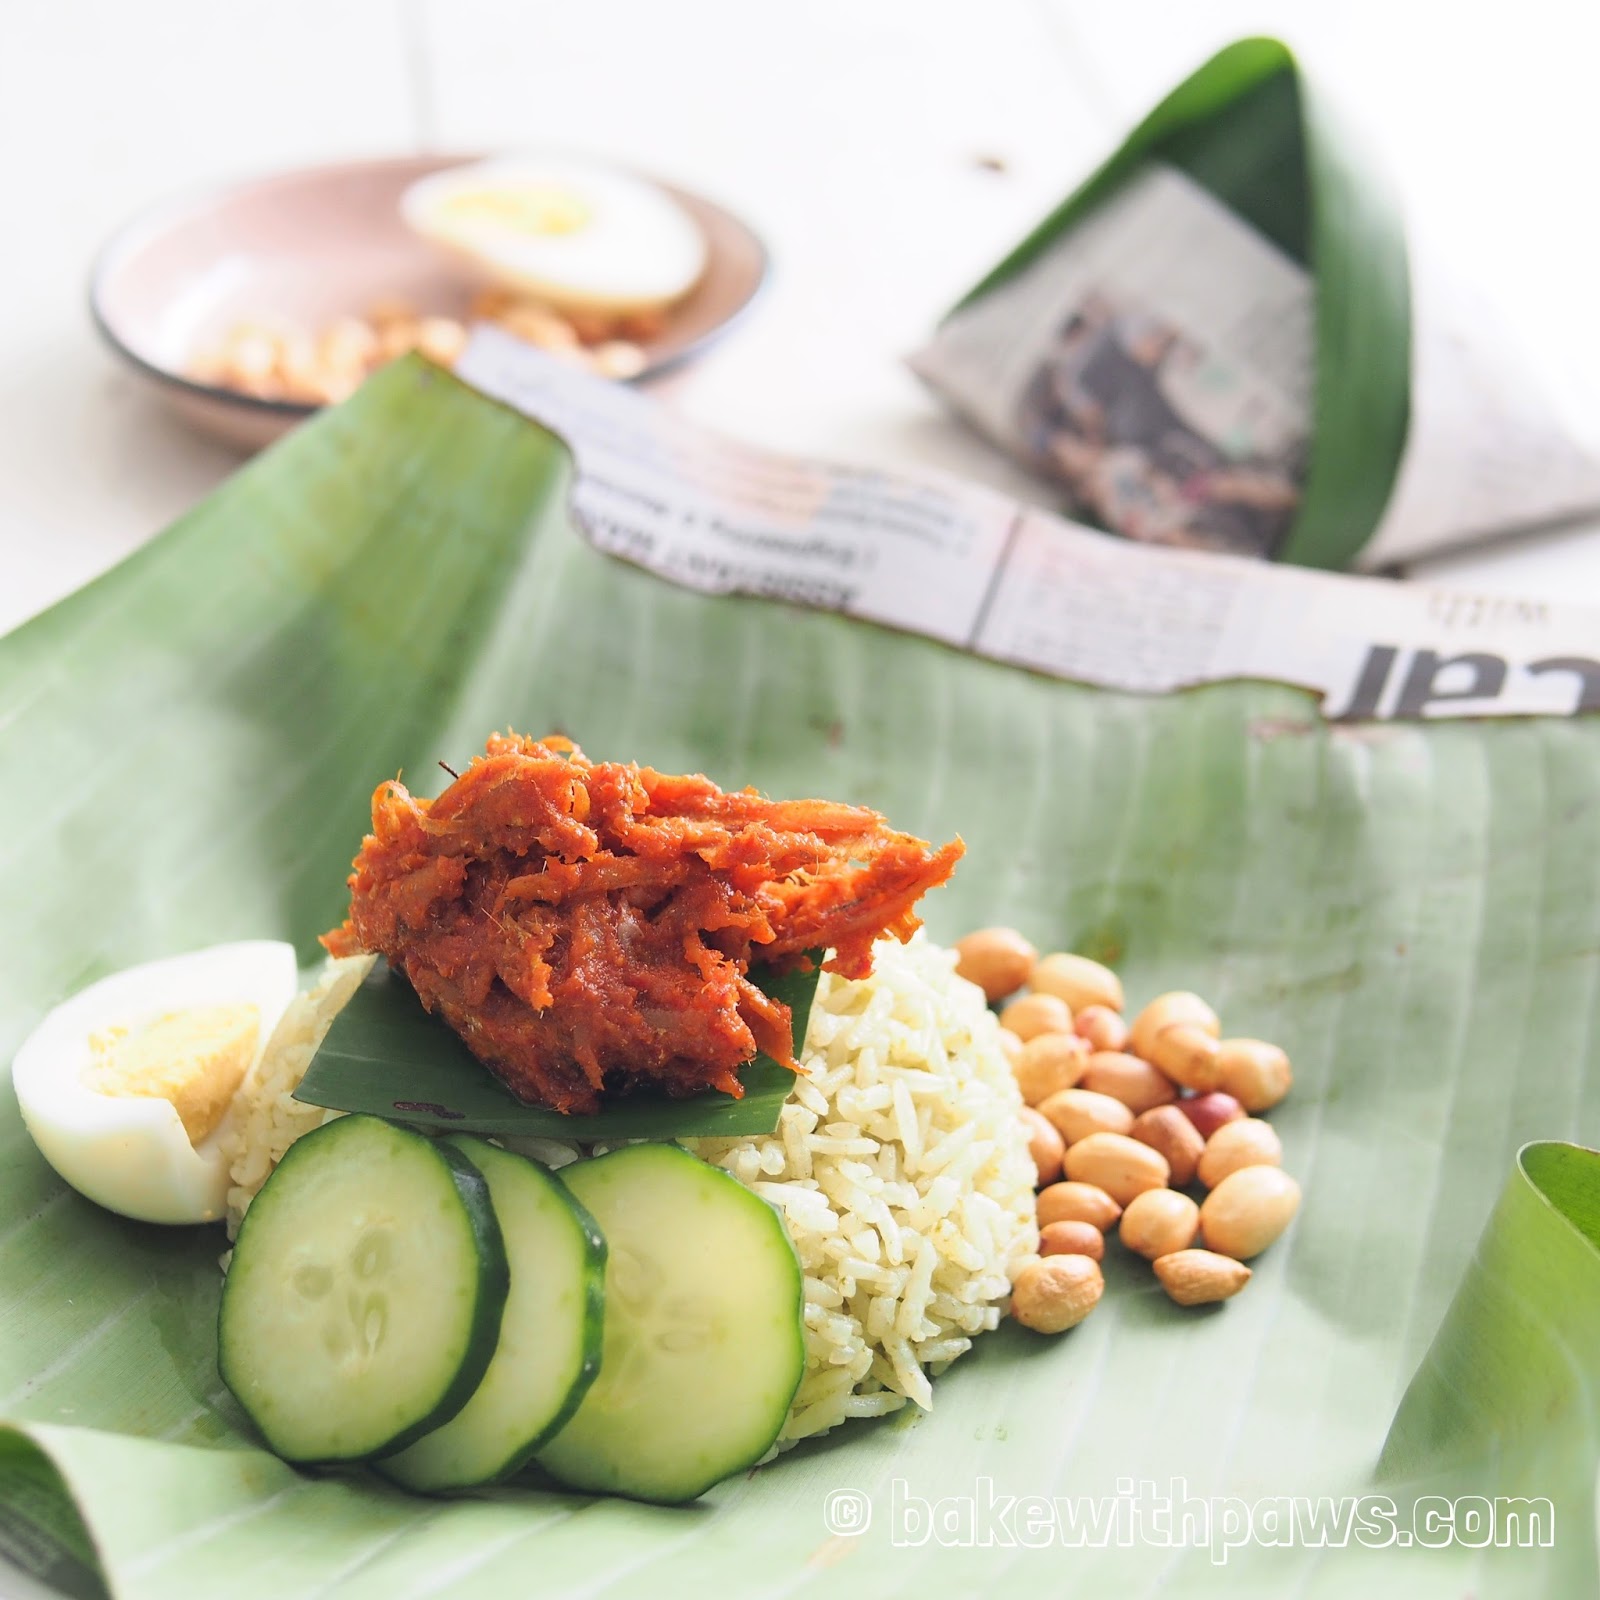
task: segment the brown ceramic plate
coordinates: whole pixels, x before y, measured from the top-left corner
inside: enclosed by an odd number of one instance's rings
[[[399,216],[398,197],[413,180],[477,156],[414,156],[317,167],[249,181],[158,205],[124,226],[105,246],[93,270],[89,300],[95,323],[112,348],[196,427],[234,443],[257,449],[315,410],[308,404],[263,399],[185,377],[190,358],[239,322],[268,318],[314,329],[343,314],[362,314],[376,299],[397,295],[430,312],[463,318],[477,284],[428,242],[409,232]],[[646,379],[691,356],[727,327],[753,300],[767,273],[767,253],[758,237],[734,215],[696,194],[663,184],[703,228],[708,246],[708,270],[694,291],[671,310],[660,336],[644,342]]]

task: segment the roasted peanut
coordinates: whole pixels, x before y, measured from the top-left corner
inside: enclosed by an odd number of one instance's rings
[[[279,339],[264,329],[242,326],[230,335],[223,348],[223,362],[232,373],[232,382],[250,393],[274,387],[279,351]]]
[[[1220,1022],[1211,1007],[1198,995],[1184,991],[1172,991],[1164,994],[1151,1001],[1135,1018],[1131,1026],[1129,1048],[1133,1053],[1152,1061],[1151,1049],[1158,1034],[1171,1027],[1187,1025],[1198,1027],[1214,1040],[1220,1038]]]
[[[1227,1123],[1218,1129],[1207,1142],[1198,1160],[1197,1170],[1200,1180],[1208,1188],[1214,1188],[1231,1173],[1250,1166],[1280,1166],[1282,1162],[1282,1146],[1279,1137],[1269,1123],[1257,1118],[1244,1118]]]
[[[1103,1260],[1104,1251],[1104,1237],[1100,1229],[1087,1221],[1068,1219],[1041,1225],[1039,1251],[1042,1256],[1069,1254],[1085,1255],[1097,1261]]]
[[[997,1029],[1001,1049],[1014,1070],[1024,1047],[1022,1040],[1008,1028],[1001,1027]]]
[[[1060,1333],[1080,1323],[1100,1300],[1105,1285],[1098,1261],[1083,1255],[1059,1254],[1025,1261],[1013,1282],[1012,1316],[1025,1327],[1044,1333]]]
[[[382,325],[378,330],[379,344],[378,359],[380,363],[396,359],[416,349],[421,324],[415,320],[394,320]]]
[[[1102,964],[1078,955],[1061,952],[1047,955],[1038,961],[1028,982],[1034,991],[1056,995],[1066,1003],[1074,1013],[1091,1006],[1104,1006],[1120,1013],[1124,1002],[1122,983],[1116,974]]]
[[[507,287],[490,284],[477,289],[470,302],[468,317],[470,321],[497,320],[516,300],[516,294]]]
[[[594,370],[602,376],[618,380],[626,380],[638,376],[648,366],[648,355],[638,344],[625,340],[605,340],[590,351],[590,360]]]
[[[1260,1253],[1282,1235],[1299,1208],[1300,1186],[1278,1167],[1260,1165],[1241,1168],[1224,1177],[1205,1199],[1200,1208],[1202,1235],[1207,1249],[1245,1261]]]
[[[1245,1114],[1243,1107],[1233,1096],[1218,1091],[1180,1099],[1177,1103],[1180,1110],[1193,1124],[1203,1139],[1208,1139],[1224,1124],[1242,1118]]]
[[[1105,1005],[1091,1005],[1074,1013],[1074,1031],[1088,1042],[1093,1051],[1122,1051],[1127,1043],[1129,1032],[1128,1024],[1120,1013]]]
[[[991,1002],[1000,1000],[1014,993],[1027,983],[1037,957],[1035,947],[1017,930],[1005,927],[990,927],[970,933],[955,943],[957,974],[977,985]]]
[[[496,320],[516,337],[539,348],[554,352],[576,352],[580,347],[581,341],[570,323],[562,314],[542,305],[525,301],[516,301],[506,308]]]
[[[1242,1289],[1251,1277],[1251,1270],[1238,1261],[1205,1249],[1185,1249],[1158,1258],[1154,1263],[1155,1273],[1168,1295],[1179,1305],[1192,1306],[1217,1302],[1231,1297]]]
[[[1154,1066],[1131,1054],[1106,1051],[1090,1055],[1080,1077],[1083,1087],[1119,1100],[1137,1115],[1156,1106],[1172,1102],[1178,1096],[1172,1082]]]
[[[1126,1206],[1138,1193],[1167,1186],[1169,1175],[1168,1163],[1156,1150],[1125,1135],[1098,1131],[1074,1143],[1066,1152],[1065,1169],[1070,1179],[1098,1186],[1120,1204]]]
[[[1194,1180],[1200,1155],[1205,1146],[1205,1141],[1194,1124],[1175,1103],[1155,1107],[1137,1116],[1131,1130],[1131,1136],[1159,1151],[1168,1162],[1171,1184],[1176,1188],[1185,1187]]]
[[[1075,1087],[1052,1095],[1039,1105],[1038,1111],[1052,1123],[1068,1146],[1092,1134],[1102,1132],[1125,1134],[1133,1128],[1133,1115],[1126,1105],[1110,1096]]]
[[[1191,1024],[1181,1024],[1163,1029],[1155,1036],[1148,1058],[1170,1081],[1196,1092],[1209,1092],[1217,1087],[1217,1062],[1218,1048],[1216,1040],[1202,1029]]]
[[[320,404],[343,399],[357,387],[366,372],[361,364],[351,366],[325,362],[321,359],[318,342],[302,334],[285,337],[280,343],[277,365],[277,375],[284,398],[303,403]]]
[[[378,355],[378,338],[372,325],[358,317],[344,316],[338,318],[322,331],[317,343],[318,357],[326,365],[341,369],[364,370]]]
[[[1063,1137],[1053,1124],[1033,1108],[1024,1107],[1021,1115],[1029,1143],[1029,1151],[1036,1169],[1036,1186],[1045,1186],[1055,1183],[1061,1176],[1064,1147]]]
[[[1085,1221],[1103,1233],[1116,1223],[1121,1214],[1122,1207],[1100,1188],[1088,1183],[1068,1181],[1055,1183],[1041,1190],[1036,1199],[1036,1216],[1041,1229],[1059,1221]]]
[[[1087,1043],[1074,1034],[1053,1032],[1037,1035],[1022,1046],[1020,1056],[1013,1069],[1025,1103],[1037,1106],[1055,1094],[1075,1086],[1079,1081],[1090,1058]]]
[[[367,321],[381,332],[383,328],[394,323],[414,323],[421,316],[418,308],[411,302],[399,296],[385,296],[371,303],[366,313]],[[496,309],[502,309],[511,299],[509,291],[494,291],[484,290],[483,307],[487,306],[489,294],[497,294],[502,297]],[[495,314],[474,302],[474,315],[485,316]]]
[[[1287,1094],[1292,1084],[1292,1069],[1286,1053],[1276,1045],[1253,1039],[1223,1040],[1218,1047],[1216,1067],[1219,1088],[1235,1097],[1246,1111],[1253,1113],[1269,1109],[1279,1103]]]
[[[319,331],[239,323],[216,348],[194,352],[187,365],[191,377],[255,395],[313,405],[337,403],[348,396],[376,368],[415,349],[444,366],[456,363],[467,339],[464,323],[453,315],[426,313],[406,302],[393,299],[375,302],[362,317],[342,315]],[[633,378],[648,366],[649,354],[638,341],[657,337],[637,330],[645,325],[636,315],[590,314],[580,335],[572,317],[510,291],[490,287],[474,297],[470,316],[496,321],[519,336],[567,360],[613,378]]]
[[[1042,1033],[1053,1032],[1070,1033],[1072,1020],[1069,1008],[1056,996],[1044,994],[1030,993],[1009,1002],[999,1014],[1000,1024],[1015,1033],[1024,1043]]]
[[[667,314],[661,307],[646,307],[623,313],[617,319],[616,330],[617,336],[638,341],[648,341],[660,337],[667,325]]]
[[[620,323],[604,311],[572,307],[562,313],[570,323],[578,339],[586,345],[595,345],[604,339],[622,331]]]
[[[1192,1199],[1170,1188],[1146,1190],[1130,1199],[1121,1220],[1118,1236],[1127,1248],[1151,1260],[1188,1248],[1193,1242],[1199,1230],[1199,1208]]]
[[[419,323],[417,347],[423,355],[441,365],[452,366],[464,349],[467,341],[467,332],[463,324],[449,317],[426,317]]]

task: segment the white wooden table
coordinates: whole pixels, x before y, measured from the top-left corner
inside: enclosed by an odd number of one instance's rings
[[[1600,55],[1600,9],[1570,0],[1524,0],[1514,13],[1483,1],[1317,5],[1261,0],[812,0],[803,6],[759,0],[584,0],[147,0],[6,0],[0,11],[0,204],[5,214],[0,303],[0,631],[41,608],[120,558],[214,486],[237,460],[185,431],[98,347],[85,315],[84,281],[96,244],[128,214],[161,195],[210,180],[349,155],[421,148],[567,147],[615,156],[703,189],[746,214],[773,246],[775,279],[754,316],[666,392],[698,419],[768,445],[884,464],[933,462],[1027,492],[1027,484],[925,396],[899,362],[954,296],[1080,178],[1149,104],[1220,42],[1253,31],[1277,31],[1300,45],[1378,135],[1421,215],[1500,298],[1535,355],[1600,367],[1600,304],[1592,292],[1600,226],[1589,177],[1593,64]],[[1600,602],[1600,518],[1591,527],[1432,562],[1427,571],[1474,585]]]

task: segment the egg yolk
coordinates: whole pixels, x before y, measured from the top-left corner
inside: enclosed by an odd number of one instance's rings
[[[214,1131],[224,1116],[255,1056],[260,1030],[259,1012],[252,1003],[191,1009],[170,1013],[132,1029],[114,1028],[91,1038],[91,1062],[83,1078],[87,1087],[102,1095],[166,1099],[175,1108],[191,1143],[197,1145]]]
[[[590,223],[591,209],[577,194],[558,185],[532,183],[462,191],[440,202],[439,210],[443,219],[471,224],[492,224],[514,232],[548,236],[574,233]]]

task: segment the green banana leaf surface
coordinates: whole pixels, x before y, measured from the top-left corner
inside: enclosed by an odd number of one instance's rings
[[[0,1548],[64,1592],[129,1597],[656,1595],[1061,1595],[1580,1596],[1599,1590],[1594,1503],[1600,1420],[1600,1158],[1560,1140],[1594,1139],[1600,1107],[1600,723],[1593,719],[1333,726],[1302,691],[1250,682],[1150,699],[1063,684],[821,612],[686,592],[594,552],[566,513],[570,463],[558,440],[438,371],[406,361],[263,457],[128,562],[0,643],[0,877],[7,930],[0,970],[0,1062],[52,1004],[123,965],[229,938],[281,935],[306,957],[343,912],[345,878],[377,779],[461,764],[493,729],[570,733],[592,755],[878,806],[900,827],[969,845],[957,879],[924,908],[935,938],[996,921],[1115,963],[1135,1004],[1176,986],[1211,998],[1230,1033],[1279,1040],[1296,1062],[1295,1092],[1272,1114],[1305,1204],[1237,1300],[1197,1313],[1170,1304],[1144,1264],[1111,1247],[1104,1301],[1079,1329],[1049,1340],[1006,1325],[936,1381],[933,1412],[851,1424],[676,1510],[556,1493],[529,1482],[458,1500],[418,1500],[359,1475],[300,1474],[261,1450],[215,1372],[220,1229],[155,1229],[99,1211],[53,1177],[0,1087]],[[1357,1529],[1299,1527],[1277,1497],[1338,1503],[1364,1495]],[[1498,1511],[1505,1497],[1549,1501],[1552,1538]],[[1145,1494],[1175,1494],[1185,1524],[1132,1523]]]
[[[741,1099],[711,1089],[682,1099],[634,1094],[593,1115],[567,1115],[522,1103],[477,1062],[460,1038],[438,1019],[427,1015],[410,986],[380,959],[332,1024],[293,1096],[308,1104],[399,1119],[429,1129],[570,1140],[665,1139],[693,1136],[741,1136],[774,1132],[794,1081],[793,1071],[760,1053],[740,1070]],[[824,953],[819,951],[810,970],[773,973],[752,968],[752,982],[790,1007],[795,1055],[802,1049]]]

